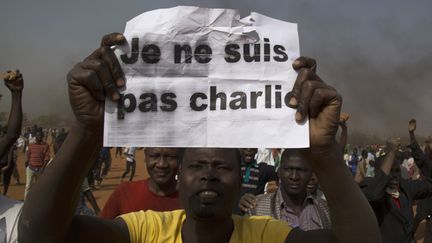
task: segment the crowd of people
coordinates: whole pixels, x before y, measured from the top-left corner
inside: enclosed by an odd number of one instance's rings
[[[37,126],[22,129],[22,115],[21,100],[24,81],[20,71],[8,71],[3,78],[12,95],[12,103],[8,123],[1,130],[0,151],[3,194],[6,195],[12,176],[21,183],[16,167],[16,154],[20,147],[25,154],[26,181],[24,203],[0,195],[0,242],[32,243],[37,242],[262,242],[363,242],[407,243],[414,241],[414,235],[421,221],[426,220],[425,242],[432,242],[432,226],[429,220],[432,214],[432,152],[432,144],[429,138],[422,147],[415,136],[417,122],[413,119],[408,122],[409,145],[403,147],[400,138],[388,138],[386,145],[356,146],[348,145],[347,114],[341,113],[342,99],[337,90],[326,84],[316,73],[316,61],[302,56],[293,63],[293,68],[299,73],[289,103],[292,108],[297,110],[296,119],[300,123],[309,116],[310,132],[310,148],[297,149],[219,148],[144,148],[144,161],[149,177],[144,180],[134,180],[138,147],[118,148],[102,147],[104,99],[119,101],[119,89],[125,85],[122,72],[111,48],[126,41],[121,34],[114,33],[104,37],[101,46],[69,72],[68,81],[71,106],[77,120],[69,129],[44,129]],[[111,152],[120,157],[124,156],[125,171],[119,178],[121,182],[101,210],[92,192],[92,188],[98,188],[110,171],[112,161]],[[338,129],[342,131],[339,139],[335,139]],[[46,140],[51,135],[52,149]],[[412,209],[417,204],[417,215]]]

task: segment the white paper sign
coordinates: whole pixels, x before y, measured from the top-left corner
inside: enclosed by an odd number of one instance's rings
[[[299,55],[299,45],[297,25],[267,17],[254,12],[249,16],[241,19],[237,11],[229,9],[213,9],[183,6],[167,9],[160,9],[144,13],[134,18],[127,23],[124,33],[128,43],[115,51],[126,77],[126,88],[122,92],[123,102],[117,103],[107,102],[105,112],[104,146],[178,147],[245,147],[292,148],[309,146],[309,129],[307,123],[300,125],[295,122],[295,110],[288,107],[289,95],[297,74],[292,68],[292,63]]]

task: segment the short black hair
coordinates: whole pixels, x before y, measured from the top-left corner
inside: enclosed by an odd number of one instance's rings
[[[294,157],[295,156],[301,157],[305,157],[305,153],[309,153],[309,149],[307,148],[288,148],[290,149],[285,149],[282,154],[281,159],[280,165],[281,165],[290,158]]]

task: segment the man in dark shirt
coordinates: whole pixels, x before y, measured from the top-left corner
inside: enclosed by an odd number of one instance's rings
[[[432,196],[432,184],[430,180],[402,180],[400,167],[401,161],[396,154],[400,146],[400,139],[390,139],[387,143],[387,149],[385,157],[381,162],[379,158],[376,168],[375,177],[368,177],[359,184],[370,203],[376,215],[381,232],[382,238],[384,243],[410,243],[414,240],[413,223],[413,213],[412,208],[414,200],[426,198]]]
[[[274,166],[269,165],[265,163],[261,163],[257,164],[255,157],[258,149],[254,148],[244,148],[240,149],[241,155],[241,168],[242,178],[243,178],[239,196],[239,200],[243,195],[247,193],[255,195],[263,194],[266,183],[271,182],[278,182],[278,177]],[[234,211],[237,215],[242,213],[238,207],[238,202],[235,206]]]

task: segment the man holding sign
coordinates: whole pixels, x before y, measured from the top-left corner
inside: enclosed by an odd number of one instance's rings
[[[332,231],[322,230],[305,232],[298,229],[291,229],[283,222],[266,217],[246,217],[232,216],[231,211],[241,185],[240,170],[240,154],[236,148],[186,148],[181,159],[181,167],[179,175],[179,187],[180,199],[185,210],[157,213],[149,211],[144,211],[124,215],[112,221],[82,216],[74,216],[73,212],[79,192],[80,180],[84,178],[91,166],[85,161],[90,161],[98,153],[98,146],[102,141],[105,96],[109,100],[116,101],[120,99],[119,89],[125,85],[122,70],[111,47],[124,44],[126,40],[122,34],[112,34],[104,37],[100,47],[82,62],[77,64],[68,74],[70,101],[77,120],[61,150],[27,198],[28,202],[24,207],[19,227],[20,243],[35,242],[178,242],[355,242],[380,242],[380,235],[373,212],[343,163],[339,147],[335,140],[341,105],[341,98],[335,89],[325,84],[315,72],[316,65],[314,60],[307,58],[299,58],[292,65],[298,73],[289,105],[294,108],[297,122],[303,123],[309,114],[310,120],[310,159],[328,199],[333,225]],[[235,134],[223,134],[235,140]],[[184,138],[190,142],[190,138]]]

